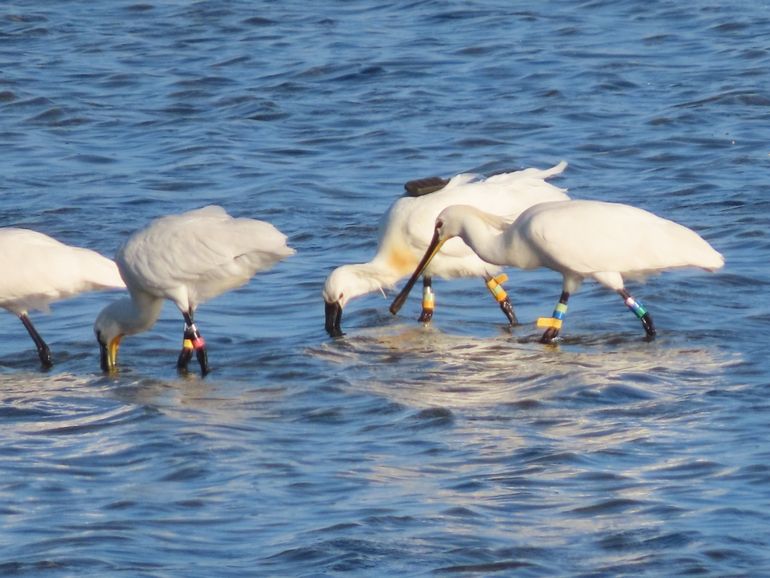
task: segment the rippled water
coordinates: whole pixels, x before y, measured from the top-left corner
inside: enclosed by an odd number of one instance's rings
[[[111,295],[89,294],[33,318],[53,349],[56,366],[44,374],[22,325],[12,315],[0,315],[0,574],[27,576],[200,576],[455,575],[466,576],[770,575],[770,381],[766,361],[770,194],[770,12],[768,2],[530,2],[506,1],[280,2],[38,2],[11,0],[0,8],[0,226],[26,226],[111,255],[128,233],[159,215],[218,202],[234,214],[268,219],[286,233],[298,253],[242,289],[200,307],[197,318],[209,344],[213,373],[205,379],[177,376],[174,367],[183,323],[170,305],[153,331],[124,341],[119,377],[101,376],[91,323]],[[719,274],[671,273],[631,287],[654,314],[660,337],[651,344],[617,298],[589,283],[572,299],[562,344],[542,347],[532,321],[551,311],[561,286],[554,272],[511,272],[510,291],[523,325],[510,331],[476,280],[437,282],[438,307],[432,327],[418,325],[416,297],[394,319],[378,294],[352,301],[346,310],[346,337],[332,342],[323,331],[322,280],[335,265],[371,258],[379,217],[413,177],[553,165],[563,158],[571,165],[555,182],[575,197],[629,202],[685,223],[704,235],[728,260]]]

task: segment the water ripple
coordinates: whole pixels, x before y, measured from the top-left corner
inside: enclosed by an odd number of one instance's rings
[[[270,220],[287,233],[298,254],[243,288],[199,307],[195,317],[208,342],[213,373],[205,379],[175,372],[183,321],[170,305],[152,331],[123,340],[119,375],[101,376],[91,322],[113,295],[91,294],[55,306],[52,314],[33,317],[55,354],[55,369],[38,373],[35,349],[18,320],[5,314],[0,353],[1,573],[28,575],[242,576],[247,575],[490,575],[557,576],[757,575],[770,568],[767,370],[768,208],[768,30],[765,1],[751,1],[740,10],[708,3],[584,2],[576,6],[498,1],[485,2],[283,3],[98,3],[77,1],[40,7],[13,1],[0,19],[1,225],[31,227],[111,256],[128,233],[159,215],[219,202],[235,214]],[[332,267],[373,257],[380,218],[411,178],[471,171],[486,174],[561,161],[571,164],[559,181],[574,197],[633,203],[693,227],[727,257],[726,269],[714,275],[680,272],[628,284],[653,312],[660,336],[650,343],[617,297],[588,282],[572,299],[561,342],[543,347],[534,321],[552,310],[562,283],[552,272],[511,272],[507,287],[523,324],[510,329],[477,280],[435,281],[438,307],[430,328],[419,325],[417,297],[395,318],[379,293],[352,300],[345,311],[346,337],[330,341],[323,330],[321,287]]]

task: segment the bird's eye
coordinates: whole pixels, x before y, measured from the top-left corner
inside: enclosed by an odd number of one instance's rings
[[[442,228],[444,224],[442,220],[441,219],[437,219],[436,223],[435,228],[438,229]]]

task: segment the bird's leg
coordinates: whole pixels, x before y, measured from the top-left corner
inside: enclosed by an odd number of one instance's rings
[[[35,344],[43,369],[50,369],[53,365],[52,356],[48,346],[37,331],[26,313],[20,313],[19,317]]]
[[[177,365],[178,371],[186,371],[194,350],[200,366],[202,376],[207,375],[210,371],[207,358],[207,353],[205,341],[198,329],[193,320],[192,311],[184,313],[185,325],[183,343],[183,347],[178,359]]]
[[[423,277],[423,290],[422,311],[418,321],[425,323],[429,323],[431,320],[433,315],[435,304],[435,299],[432,290],[432,277],[425,275]]]
[[[617,292],[623,299],[626,305],[637,317],[641,322],[648,338],[655,338],[656,332],[651,315],[649,313],[640,301],[633,298],[625,289],[622,289]]]
[[[187,372],[187,367],[193,353],[193,347],[192,340],[194,336],[193,332],[189,325],[185,323],[183,338],[183,346],[178,358],[177,365],[178,372]]]
[[[562,291],[559,301],[556,305],[551,318],[539,318],[537,321],[537,327],[546,327],[546,330],[541,338],[541,343],[550,343],[557,337],[561,328],[563,320],[567,310],[567,305],[570,293],[566,291]]]
[[[501,274],[495,277],[487,276],[486,279],[486,285],[492,295],[498,303],[501,309],[506,316],[511,326],[519,324],[518,323],[513,307],[507,294],[501,284],[508,280],[507,274]]]

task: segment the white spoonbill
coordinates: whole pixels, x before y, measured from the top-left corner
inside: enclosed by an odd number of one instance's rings
[[[430,242],[430,230],[439,212],[448,206],[456,204],[467,204],[496,214],[511,222],[524,210],[534,204],[546,201],[565,200],[569,198],[563,190],[546,182],[547,178],[560,174],[566,166],[564,161],[547,170],[531,168],[515,172],[498,174],[482,180],[471,174],[460,174],[447,181],[435,177],[406,183],[407,195],[400,198],[392,205],[380,223],[379,245],[376,255],[369,263],[343,265],[335,269],[326,280],[323,292],[325,304],[325,329],[332,337],[343,335],[340,327],[343,308],[350,299],[378,290],[391,287],[413,270]],[[424,274],[423,300],[420,321],[429,322],[434,308],[434,297],[431,286],[432,277],[450,278],[476,276],[484,278],[487,286],[512,324],[516,323],[515,314],[501,283],[507,278],[503,275],[497,276],[499,268],[480,259],[459,238],[446,244]]]
[[[50,368],[53,364],[50,349],[33,325],[28,315],[30,310],[47,311],[50,303],[88,291],[125,287],[114,262],[92,250],[66,245],[42,233],[20,228],[1,228],[0,236],[0,306],[19,317],[35,344],[43,368]]]
[[[278,261],[294,253],[286,244],[286,236],[269,223],[248,218],[233,218],[219,206],[208,206],[200,209],[156,219],[145,228],[133,233],[117,252],[116,261],[131,296],[112,303],[102,310],[95,322],[94,329],[100,348],[102,369],[109,372],[115,370],[120,342],[125,335],[132,335],[150,329],[159,317],[164,299],[172,300],[182,313],[185,321],[183,345],[177,364],[179,371],[185,371],[194,350],[203,376],[209,372],[205,342],[194,322],[194,312],[199,305],[207,300],[244,284],[257,272],[269,268]]]
[[[547,202],[528,208],[511,224],[471,206],[451,206],[442,211],[436,220],[433,239],[423,258],[394,304],[403,302],[417,279],[446,241],[459,236],[485,261],[499,265],[527,269],[545,267],[561,273],[563,277],[562,293],[551,318],[538,319],[538,326],[547,328],[542,337],[542,342],[550,342],[558,335],[567,307],[569,296],[579,288],[584,278],[591,277],[606,287],[619,293],[628,307],[641,321],[648,337],[656,335],[650,312],[624,289],[623,277],[642,277],[675,268],[696,267],[711,271],[721,268],[724,263],[723,257],[695,232],[674,222],[628,205],[586,200]]]

